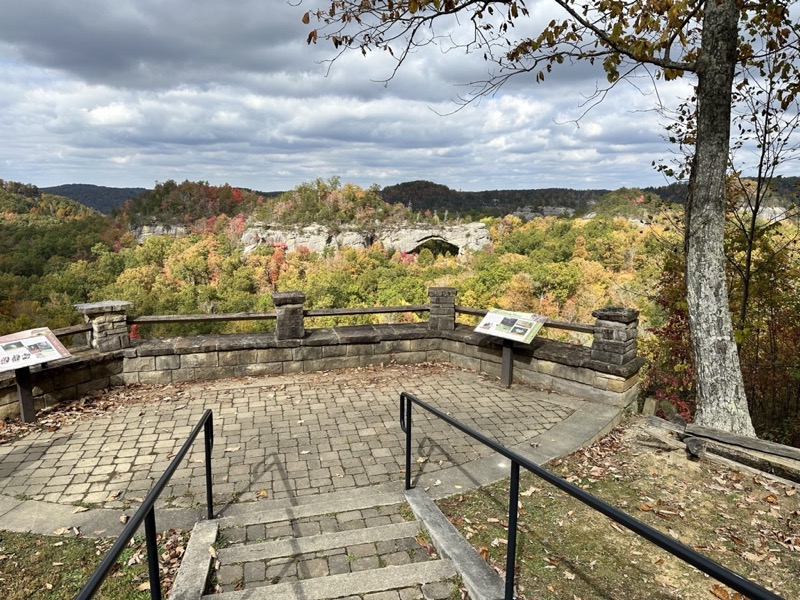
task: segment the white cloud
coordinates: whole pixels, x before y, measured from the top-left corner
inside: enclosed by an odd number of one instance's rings
[[[624,84],[575,124],[585,109],[585,96],[594,91],[598,70],[587,65],[564,66],[541,84],[517,77],[496,95],[459,109],[458,99],[470,90],[463,85],[486,77],[488,66],[477,53],[443,52],[432,46],[416,52],[387,86],[379,82],[393,72],[390,57],[378,52],[345,55],[328,70],[324,60],[333,57],[333,49],[324,43],[305,45],[306,28],[300,19],[307,6],[244,0],[222,4],[208,0],[142,0],[134,4],[81,0],[67,4],[53,0],[30,0],[5,10],[0,27],[0,149],[1,177],[45,186],[71,182],[150,187],[157,180],[189,178],[267,190],[287,189],[312,178],[336,175],[363,185],[386,185],[416,179],[429,179],[460,189],[657,185],[663,182],[649,164],[669,156],[657,114],[647,111],[656,100]],[[552,18],[548,3],[532,2],[535,18]],[[686,83],[671,86],[686,92]]]

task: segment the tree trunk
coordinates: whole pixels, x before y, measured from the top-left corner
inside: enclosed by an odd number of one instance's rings
[[[686,209],[685,246],[688,313],[696,373],[698,405],[695,421],[701,425],[747,436],[755,436],[749,413],[733,331],[725,274],[725,263],[723,247],[726,176],[729,152],[732,87],[737,55],[739,9],[735,0],[718,0],[705,3],[702,39],[697,72],[697,142],[691,171]]]

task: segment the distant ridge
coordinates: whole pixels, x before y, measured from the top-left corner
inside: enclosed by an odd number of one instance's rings
[[[39,188],[41,192],[66,197],[107,215],[116,207],[120,205],[125,201],[134,198],[147,191],[147,188],[121,188],[101,186],[89,184],[66,184],[62,185],[44,188]]]

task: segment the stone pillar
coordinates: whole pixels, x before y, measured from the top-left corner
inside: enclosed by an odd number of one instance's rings
[[[591,349],[591,358],[596,361],[616,365],[624,365],[637,357],[638,320],[639,311],[630,308],[620,307],[605,307],[594,311],[591,315],[596,318],[594,338]]]
[[[104,301],[102,302],[75,304],[74,308],[84,314],[86,323],[91,323],[92,327],[90,346],[102,351],[112,351],[128,347],[130,343],[126,315],[132,304],[126,301]]]
[[[446,287],[430,287],[428,291],[430,307],[429,325],[429,329],[441,331],[452,331],[455,327],[455,300],[457,293],[456,288]]]
[[[293,292],[277,292],[272,294],[273,303],[276,309],[277,318],[276,333],[276,339],[281,340],[302,339],[305,333],[304,328],[304,307],[305,295],[301,292],[295,291]]]

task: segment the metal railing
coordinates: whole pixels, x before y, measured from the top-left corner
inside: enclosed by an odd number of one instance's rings
[[[524,468],[609,518],[736,591],[754,600],[782,600],[780,596],[756,584],[683,544],[563,479],[513,451],[406,392],[400,394],[400,426],[406,437],[405,489],[411,489],[412,403],[417,405],[490,448],[511,461],[508,518],[508,530],[505,585],[505,600],[513,600],[516,559],[516,548],[520,466]]]
[[[140,526],[144,522],[151,599],[161,600],[161,588],[157,544],[157,537],[154,504],[175,472],[201,430],[204,430],[207,519],[214,519],[213,508],[211,466],[211,454],[213,447],[213,416],[211,410],[206,410],[197,424],[162,476],[151,490],[105,557],[76,597],[76,600],[87,600],[93,597],[114,566],[119,557]]]

